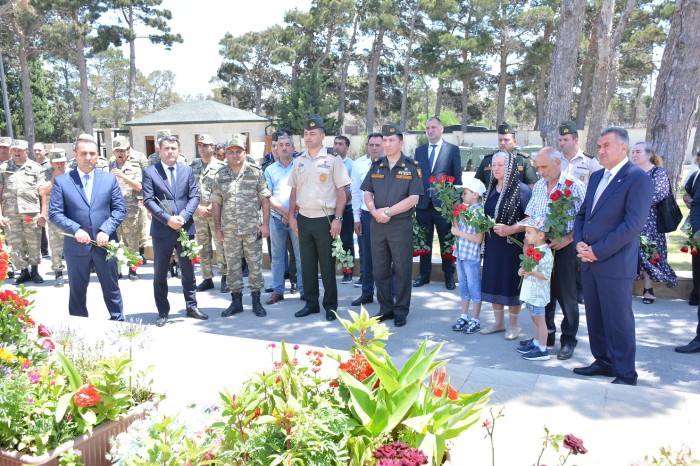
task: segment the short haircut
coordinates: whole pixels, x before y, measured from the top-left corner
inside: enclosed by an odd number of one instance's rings
[[[562,155],[560,151],[553,147],[549,146],[545,146],[537,152],[538,157],[541,154],[546,156],[550,162],[554,162],[557,160],[561,161]]]
[[[165,136],[158,139],[158,144],[159,148],[161,146],[163,141],[174,142],[176,143],[179,148],[180,146],[179,139],[175,136]]]
[[[291,144],[292,147],[294,147],[294,141],[291,135],[288,134],[283,132],[283,133],[279,135],[277,142],[278,144],[280,140],[285,139],[289,140]]]
[[[383,137],[382,133],[378,132],[373,132],[369,134],[367,138],[366,144],[368,144],[370,140],[371,139],[376,137],[383,138]],[[700,151],[699,154],[700,156]]]
[[[437,116],[432,116],[425,121],[428,122],[432,120],[436,121],[441,125],[439,126],[443,126],[443,124],[439,117]]]
[[[226,143],[217,143],[215,146],[215,150],[224,150],[226,149],[225,144]]]
[[[343,135],[338,135],[336,136],[335,136],[334,140],[339,140],[337,139],[343,140],[348,148],[350,145],[350,139]]]
[[[97,149],[97,143],[94,139],[90,138],[91,139],[85,138],[80,138],[75,141],[74,146],[74,150],[76,153],[79,145],[79,144],[84,143],[89,143],[94,144]]]
[[[613,126],[604,129],[600,132],[600,138],[609,134],[614,134],[619,144],[625,144],[628,148],[630,145],[629,134],[627,130],[621,127]]]

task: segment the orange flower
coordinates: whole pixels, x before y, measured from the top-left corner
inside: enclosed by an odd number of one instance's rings
[[[95,406],[101,400],[101,396],[97,390],[93,385],[89,384],[85,384],[76,392],[73,398],[75,404],[80,407]]]
[[[445,367],[441,367],[434,372],[431,377],[431,386],[434,387],[433,391],[434,395],[438,397],[442,397],[446,388],[448,392],[448,398],[451,400],[458,400],[458,392],[450,385],[445,383],[446,373]]]

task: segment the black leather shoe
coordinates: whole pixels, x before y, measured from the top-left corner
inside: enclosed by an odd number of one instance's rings
[[[675,352],[686,354],[696,353],[700,352],[700,341],[694,340],[691,341],[691,342],[686,345],[680,346],[675,348]]]
[[[209,316],[200,311],[196,308],[192,309],[188,310],[186,314],[187,316],[188,317],[200,320],[208,320]]]
[[[413,287],[420,287],[431,282],[430,281],[429,279],[424,279],[421,277],[419,277],[413,281]]]
[[[620,384],[625,385],[636,386],[637,384],[637,380],[635,379],[631,379],[625,378],[617,377],[610,383],[615,384]]]
[[[395,317],[394,322],[395,327],[401,327],[405,325],[406,325],[406,318],[404,317]]]
[[[267,293],[270,293],[274,292],[274,288],[272,287],[268,287],[263,290]]]
[[[584,296],[582,291],[577,291],[577,300],[578,304],[585,304]]]
[[[450,276],[445,279],[445,288],[448,290],[453,290],[456,288],[454,280],[452,276]]]
[[[290,288],[290,294],[294,294],[298,293],[298,288],[297,283],[291,283]]]
[[[557,359],[562,360],[566,360],[570,359],[573,355],[575,347],[572,345],[568,343],[564,343],[561,347],[559,353],[558,351]]]
[[[168,316],[159,316],[154,324],[158,327],[163,327],[168,321]]]
[[[198,286],[197,284],[196,291],[199,292],[203,292],[214,288],[213,278],[207,278],[202,281]]]
[[[335,311],[331,310],[326,310],[326,321],[333,321],[337,319],[337,315],[336,315]]]
[[[360,297],[351,302],[352,307],[353,306],[359,306],[363,304],[368,304],[374,302],[373,295],[361,295]]]
[[[602,376],[613,377],[614,375],[613,371],[608,369],[604,369],[594,364],[586,367],[576,368],[572,369],[574,373],[578,375],[589,376],[595,376],[600,375]]]
[[[319,308],[313,309],[307,305],[304,308],[294,314],[296,318],[297,317],[305,317],[311,315],[311,314],[320,313],[320,309]]]
[[[383,322],[387,320],[394,319],[395,317],[393,312],[389,312],[391,313],[381,314],[383,313],[378,313],[373,316],[379,318],[379,322]]]

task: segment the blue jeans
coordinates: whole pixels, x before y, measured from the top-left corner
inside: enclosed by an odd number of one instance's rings
[[[481,303],[481,265],[479,260],[466,260],[458,259],[455,264],[457,272],[461,299],[470,300],[474,303]]]
[[[270,234],[272,250],[272,264],[271,264],[273,279],[272,287],[276,293],[283,294],[284,290],[285,259],[287,259],[287,249],[286,245],[287,237],[291,239],[293,247],[297,269],[297,283],[300,295],[304,293],[303,282],[301,272],[301,257],[299,253],[299,245],[297,236],[292,231],[288,224],[284,224],[281,219],[271,215],[270,222]]]

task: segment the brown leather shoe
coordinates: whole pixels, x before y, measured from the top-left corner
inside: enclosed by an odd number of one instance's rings
[[[271,296],[267,299],[266,304],[271,305],[283,300],[284,300],[284,296],[283,295],[279,293],[273,292]]]

